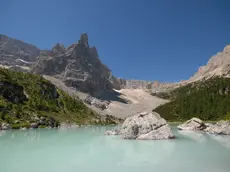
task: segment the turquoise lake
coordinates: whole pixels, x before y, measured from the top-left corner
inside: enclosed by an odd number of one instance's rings
[[[103,136],[105,130],[112,127],[87,127],[89,128],[65,129],[60,130],[54,129],[44,129],[20,131],[21,130],[0,131],[0,172],[149,172],[147,171],[156,172],[230,172],[230,136],[211,136],[203,133],[187,132],[178,132],[174,126],[173,131],[177,138],[173,140],[144,141],[124,140],[117,136]]]

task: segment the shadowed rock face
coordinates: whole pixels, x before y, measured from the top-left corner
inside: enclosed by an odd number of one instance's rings
[[[0,95],[8,101],[14,103],[22,103],[22,102],[27,100],[27,98],[25,94],[24,95],[24,91],[23,87],[16,84],[13,84],[5,81],[1,81],[3,82],[0,82]]]

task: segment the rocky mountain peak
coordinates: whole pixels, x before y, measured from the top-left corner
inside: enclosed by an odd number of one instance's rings
[[[82,44],[86,46],[87,47],[89,47],[88,41],[88,37],[87,33],[83,33],[82,35],[81,33],[80,40],[77,42],[80,44]]]
[[[95,95],[99,92],[107,91],[111,91],[113,87],[112,81],[116,78],[112,77],[110,69],[102,63],[98,57],[98,53],[96,47],[89,47],[88,40],[88,35],[85,33],[80,36],[80,40],[78,42],[71,45],[66,49],[62,46],[60,44],[56,44],[51,51],[52,53],[47,56],[39,57],[37,63],[33,67],[32,71],[33,73],[49,75],[53,76],[63,81],[67,86],[76,88],[77,90]]]

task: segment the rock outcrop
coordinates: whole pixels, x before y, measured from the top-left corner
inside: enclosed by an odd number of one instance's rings
[[[127,118],[122,125],[120,131],[118,130],[110,131],[106,131],[105,135],[118,135],[118,134],[122,136],[122,138],[126,139],[147,140],[155,140],[170,139],[174,138],[171,128],[167,123],[160,115],[155,112],[143,112],[136,115]]]
[[[201,119],[195,118],[193,118],[189,120],[182,124],[177,127],[179,130],[196,131],[204,131],[210,134],[226,135],[230,135],[230,121],[220,121],[214,124],[208,123],[204,123]]]
[[[201,119],[197,118],[193,118],[189,120],[182,124],[177,127],[178,129],[183,130],[202,130],[206,128],[206,126]]]
[[[215,124],[206,124],[206,128],[205,131],[211,134],[215,134],[226,135],[230,135],[230,122],[228,121],[220,121]]]
[[[0,95],[8,101],[14,103],[22,103],[22,102],[27,100],[27,98],[26,94],[23,93],[25,93],[23,87],[16,84],[11,83],[6,81],[0,81]]]

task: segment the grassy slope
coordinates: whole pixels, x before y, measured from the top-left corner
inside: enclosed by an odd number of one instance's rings
[[[28,99],[21,102],[13,102],[5,98],[3,94],[15,96],[19,90],[4,86],[0,84],[0,122],[3,121],[7,122],[11,124],[16,120],[20,120],[20,124],[26,124],[33,122],[33,115],[42,116],[47,118],[51,118],[58,122],[66,121],[75,122],[79,124],[92,124],[99,123],[97,124],[108,123],[114,123],[110,116],[106,121],[101,121],[99,116],[85,106],[80,100],[74,99],[61,90],[56,88],[54,85],[40,76],[12,71],[0,68],[0,83],[6,82],[16,88],[22,87],[25,96],[26,94]],[[55,95],[55,91],[57,92],[57,96]]]
[[[221,78],[215,77],[217,78],[212,78],[208,80],[194,83],[184,86],[174,90],[168,94],[159,95],[164,97],[171,98],[171,102],[165,104],[153,110],[157,112],[163,117],[167,120],[172,121],[183,121],[189,119],[193,117],[197,117],[202,119],[206,121],[211,121],[223,119],[230,119],[230,79],[226,78]]]

